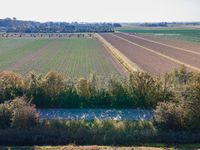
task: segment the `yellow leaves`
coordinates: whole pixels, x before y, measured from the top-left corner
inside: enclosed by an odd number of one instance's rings
[[[80,78],[77,82],[75,86],[78,94],[83,97],[88,97],[89,96],[88,85],[88,80],[84,78]]]
[[[56,72],[51,72],[47,73],[47,74],[45,78],[47,85],[49,88],[62,89],[65,87],[65,83],[66,79],[65,79],[64,75],[61,74]]]
[[[0,75],[0,87],[9,88],[15,88],[13,87],[19,88],[23,88],[25,84],[24,83],[24,77],[23,79],[22,75],[15,73],[11,71],[3,71],[5,72],[1,72]]]

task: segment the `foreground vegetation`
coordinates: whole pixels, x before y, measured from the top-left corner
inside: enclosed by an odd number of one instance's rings
[[[200,140],[200,117],[199,113],[200,101],[200,73],[188,72],[185,67],[170,74],[166,75],[165,79],[161,79],[154,77],[142,72],[137,72],[130,75],[129,79],[121,80],[117,80],[113,78],[109,79],[108,85],[100,88],[95,88],[99,85],[94,75],[89,79],[80,79],[73,82],[67,82],[66,78],[60,74],[53,72],[49,73],[44,77],[31,73],[28,77],[24,77],[18,74],[11,72],[4,72],[0,73],[0,81],[1,99],[0,110],[0,145],[64,145],[73,143],[80,145],[129,145],[151,143],[168,143],[172,144],[198,143]],[[43,106],[54,107],[61,106],[70,107],[98,107],[102,106],[111,107],[143,107],[154,107],[155,116],[153,120],[149,121],[130,121],[94,120],[90,121],[80,120],[40,120],[34,104],[39,107]],[[62,93],[68,95],[62,99],[59,99]],[[25,95],[27,97],[16,97]],[[103,95],[104,99],[100,99]],[[109,103],[105,100],[110,100]]]
[[[50,70],[54,70],[63,74],[76,77],[87,76],[93,72],[100,75],[107,76],[111,74],[119,74],[115,67],[109,59],[104,53],[106,51],[102,45],[96,40],[91,38],[85,38],[63,39],[25,39],[0,39],[0,71],[5,70],[13,70],[17,72],[22,74],[26,74],[31,71],[34,70],[41,73],[46,73]]]
[[[40,108],[44,107],[49,108],[134,108],[138,107],[143,108],[150,108],[155,107],[157,103],[165,100],[169,100],[173,98],[173,93],[172,89],[168,86],[169,82],[167,79],[163,83],[161,79],[152,77],[146,73],[141,72],[137,72],[130,75],[129,79],[121,79],[116,77],[104,78],[92,75],[88,78],[84,78],[74,79],[63,75],[56,72],[50,72],[44,76],[32,72],[27,76],[23,76],[19,74],[12,72],[5,71],[0,73],[0,103],[22,96],[26,96],[35,105]]]
[[[68,144],[85,145],[110,145],[121,146],[136,145],[152,143],[178,144],[193,143],[198,143],[200,140],[200,131],[189,131],[187,130],[183,131],[179,131],[167,129],[162,129],[157,126],[153,122],[149,121],[102,121],[98,120],[92,121],[78,121],[50,120],[52,121],[42,120],[37,126],[26,128],[18,128],[16,127],[0,129],[0,145],[64,145]]]
[[[123,27],[122,28],[118,28],[117,30],[122,32],[139,33],[152,34],[157,35],[155,34],[160,35],[171,38],[175,38],[179,39],[186,40],[193,42],[200,42],[200,29],[184,28],[145,28],[143,27],[139,28]]]
[[[168,74],[163,78],[155,77],[143,72],[135,72],[131,74],[129,78],[124,79],[116,77],[112,77],[108,78],[96,76],[92,74],[89,78],[84,78],[74,79],[56,72],[49,72],[45,76],[31,72],[27,77],[13,72],[5,71],[0,73],[0,103],[22,96],[26,96],[33,104],[40,108],[113,108],[155,108],[159,102],[172,102],[177,100],[175,99],[187,99],[187,101],[194,101],[196,97],[198,99],[200,80],[199,82],[200,75],[197,73],[189,72],[183,67],[182,69],[173,71],[172,73]]]

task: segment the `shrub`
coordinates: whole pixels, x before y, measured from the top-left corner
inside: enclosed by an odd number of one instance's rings
[[[16,98],[13,100],[0,105],[0,127],[3,128],[13,127],[18,128],[27,128],[35,126],[38,122],[39,121],[39,117],[37,112],[35,106],[30,104],[25,97],[20,97],[22,98]]]
[[[89,88],[88,81],[88,80],[84,78],[80,78],[77,82],[75,88],[76,86],[76,90],[79,96],[80,95],[82,97],[86,98],[86,100],[89,96],[89,91],[88,86]]]
[[[9,108],[9,106],[6,102],[6,104],[0,104],[0,128],[5,128],[10,127],[11,121],[12,112],[11,111]]]
[[[66,84],[66,80],[67,80],[64,75],[61,74],[56,72],[51,72],[47,73],[47,74],[45,78],[45,81],[46,85],[45,89],[47,93],[47,95],[50,95],[50,98],[53,100],[55,100],[61,91],[62,92],[65,88]]]
[[[26,95],[28,98],[33,100],[33,103],[41,107],[44,107],[42,106],[46,105],[47,101],[44,101],[48,98],[46,98],[45,85],[45,81],[44,77],[40,74],[38,74],[34,72],[30,72],[28,76],[26,78]]]
[[[21,107],[14,110],[13,115],[11,120],[12,120],[11,126],[17,128],[28,128],[33,127],[38,124],[39,118],[39,117],[36,110],[33,106],[24,106],[26,107]]]
[[[136,73],[132,73],[129,78],[129,92],[136,104],[134,105],[141,107],[152,107],[156,106],[157,103],[171,98],[171,97],[169,96],[173,94],[167,94],[171,92],[167,89],[167,88],[163,86],[163,84],[159,78],[156,78],[152,76],[147,73],[141,72],[134,72]]]
[[[0,102],[4,102],[6,100],[12,99],[18,96],[22,96],[24,91],[24,78],[19,74],[9,71],[5,71],[0,73]]]
[[[193,72],[186,70],[188,69],[184,66],[180,66],[182,67],[179,69],[174,69],[170,74],[172,77],[173,81],[175,84],[179,84],[183,85],[186,84],[191,81],[192,75],[193,77]]]
[[[112,106],[117,107],[119,108],[123,106],[128,107],[134,107],[134,102],[130,96],[129,95],[127,87],[124,85],[126,85],[123,81],[114,79],[110,79],[109,82],[109,92],[112,102]]]
[[[200,73],[195,73],[193,77],[191,82],[189,83],[185,92],[185,101],[188,113],[187,114],[187,121],[188,119],[187,126],[189,126],[191,128],[200,128],[200,115],[199,111],[200,107]]]
[[[156,108],[155,113],[155,121],[162,127],[169,129],[177,130],[178,129],[183,129],[185,126],[185,114],[183,104],[182,105],[178,103],[172,102],[160,102]]]

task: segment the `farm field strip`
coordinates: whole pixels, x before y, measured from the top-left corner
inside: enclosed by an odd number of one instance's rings
[[[199,43],[200,41],[200,29],[182,28],[165,28],[167,27],[162,28],[142,27],[137,28],[133,27],[123,27],[116,30],[120,32],[133,33],[138,33],[142,34],[158,36],[159,37],[163,37],[169,39],[188,41],[195,43]]]
[[[0,70],[2,70],[6,69],[10,66],[14,64],[19,60],[24,57],[33,53],[39,49],[41,47],[45,45],[51,41],[43,40],[36,40],[24,39],[26,40],[18,39],[9,39],[3,40],[5,39],[0,39]]]
[[[123,34],[134,37],[140,39],[150,42],[161,45],[171,48],[178,49],[176,50],[184,51],[190,53],[197,54],[195,55],[200,55],[200,52],[193,51],[188,49],[182,48],[175,46],[163,43],[152,40],[142,37],[131,34],[125,33],[121,33]]]
[[[0,65],[0,71],[7,70],[12,70],[20,73],[25,74],[33,70],[37,72],[43,73],[47,73],[49,71],[55,71],[72,76],[79,77],[83,76],[86,77],[91,73],[96,73],[94,74],[109,76],[113,74],[121,75],[121,72],[118,71],[114,63],[108,58],[112,56],[104,56],[107,51],[101,43],[94,38],[77,38],[75,39],[28,39],[29,42],[27,42],[27,39],[12,39],[13,41],[18,40],[26,44],[20,44],[16,47],[12,46],[12,42],[4,42],[4,40],[12,40],[10,39],[6,39],[0,40],[0,57]]]
[[[157,55],[165,58],[170,60],[171,61],[172,61],[181,65],[184,65],[189,68],[193,70],[198,71],[200,72],[200,68],[192,65],[193,64],[189,64],[179,60],[175,58],[173,58],[167,55],[155,50],[142,45],[137,43],[133,42],[133,40],[129,40],[126,38],[113,34],[111,34],[111,35],[116,37],[129,43],[136,46],[144,49],[150,52],[157,54]],[[200,66],[200,63],[199,64]]]
[[[180,64],[178,64],[174,62],[162,57],[158,57],[158,55],[154,53],[147,51],[144,49],[140,47],[134,45],[117,37],[110,35],[112,34],[108,34],[104,33],[106,34],[101,34],[102,37],[111,44],[115,46],[118,50],[130,60],[136,64],[143,70],[150,73],[150,74],[157,75],[161,75],[166,73],[175,68],[180,67]]]
[[[200,43],[188,41],[179,39],[169,38],[155,35],[147,34],[139,34],[141,33],[137,34],[137,36],[138,36],[148,39],[163,43],[170,45],[172,45],[177,47],[186,49],[197,52],[200,52]],[[134,33],[128,33],[128,34],[132,35],[130,34],[136,34]]]
[[[100,42],[102,42],[104,45],[113,56],[114,57],[118,60],[120,64],[124,66],[125,69],[129,72],[138,71],[136,70],[141,70],[138,66],[131,61],[116,48],[102,37],[102,36],[98,34],[96,35]]]
[[[53,48],[54,44],[55,46],[55,41],[54,43],[52,40],[50,41],[44,45],[40,47],[37,48],[39,49],[35,49],[37,50],[29,54],[24,57],[21,58],[14,63],[5,69],[9,70],[13,70],[21,72],[25,74],[28,73],[28,68],[30,67],[29,65],[31,61],[32,65],[34,65],[34,62],[37,64],[38,68],[42,68],[40,61],[34,61],[37,60],[47,52],[45,51],[49,48]],[[47,58],[50,59],[52,58]],[[44,57],[43,59],[45,59]]]

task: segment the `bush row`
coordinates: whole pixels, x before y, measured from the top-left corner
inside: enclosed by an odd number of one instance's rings
[[[157,123],[160,127],[175,130],[197,130],[197,132],[200,128],[200,115],[199,111],[200,105],[200,73],[196,73],[187,72],[183,70],[180,70],[174,73],[179,78],[175,78],[179,81],[175,84],[176,88],[177,89],[176,94],[172,101],[168,101],[160,102],[157,106],[155,112],[155,118]]]
[[[128,145],[150,143],[198,143],[200,139],[200,132],[170,131],[161,131],[155,128],[152,122],[140,121],[101,121],[97,120],[93,121],[61,121],[55,120],[57,121],[43,121],[37,126],[33,128],[25,129],[18,129],[14,128],[4,129],[5,130],[0,129],[0,145],[64,145],[68,144],[89,145]]]
[[[130,74],[129,78],[124,78],[113,76],[108,78],[92,75],[88,78],[82,78],[76,79],[68,77],[56,72],[50,72],[45,75],[37,74],[33,72],[26,76],[23,76],[17,73],[12,72],[8,71],[0,72],[0,103],[9,100],[22,96],[26,96],[30,100],[38,107],[42,107],[83,108],[91,107],[102,108],[133,108],[137,107],[146,108],[151,108],[156,106],[158,102],[173,99],[174,94],[169,78],[162,79],[158,77],[154,77],[146,73],[142,72],[137,72]]]
[[[0,128],[9,128],[11,127],[16,128],[20,128],[25,129],[23,128],[28,128],[36,126],[39,122],[39,115],[36,110],[35,106],[31,104],[23,97],[19,98],[17,98],[11,101],[5,102],[4,104],[0,104]]]

